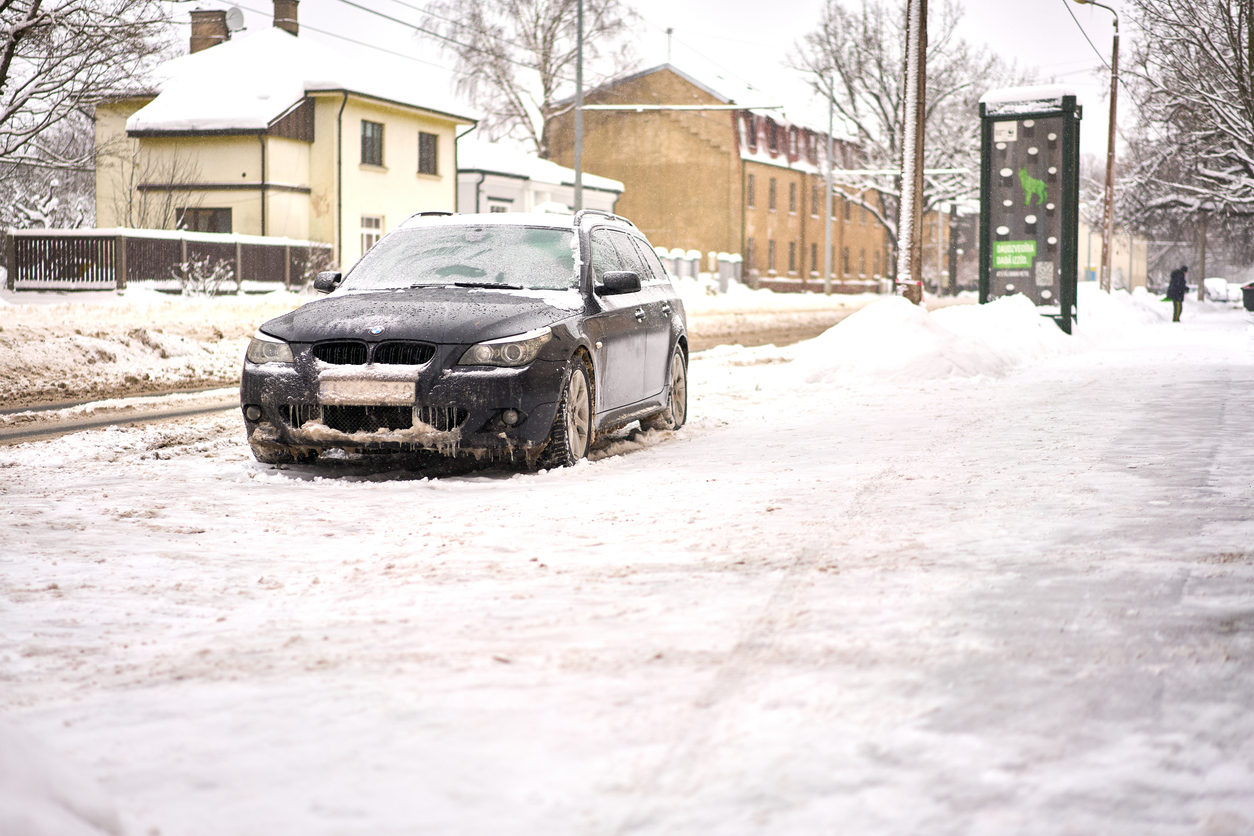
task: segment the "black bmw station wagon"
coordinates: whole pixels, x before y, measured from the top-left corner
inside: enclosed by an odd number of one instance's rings
[[[535,469],[569,465],[583,458],[598,435],[637,421],[648,428],[679,428],[687,416],[687,341],[685,308],[646,238],[626,219],[590,210],[571,216],[508,213],[469,215],[419,214],[386,235],[346,274],[320,273],[314,287],[330,294],[262,324],[247,348],[241,384],[241,403],[249,442],[256,459],[268,463],[314,460],[322,451],[425,451],[513,461]]]

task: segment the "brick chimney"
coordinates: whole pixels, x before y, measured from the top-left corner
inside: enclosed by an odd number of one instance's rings
[[[198,9],[190,12],[191,22],[190,53],[196,53],[230,39],[230,35],[226,22],[226,10],[208,10]]]
[[[297,36],[299,31],[298,16],[298,0],[273,0],[273,6],[274,10],[273,21],[274,26]]]

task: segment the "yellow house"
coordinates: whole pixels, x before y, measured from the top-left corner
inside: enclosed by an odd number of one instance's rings
[[[391,73],[350,60],[314,42],[297,38],[296,0],[275,0],[275,27],[231,36],[224,11],[192,11],[191,53],[163,64],[155,74],[152,95],[104,102],[96,107],[97,179],[97,224],[102,227],[182,229],[284,237],[332,244],[338,265],[350,267],[381,235],[416,212],[457,210],[457,129],[475,124],[475,117],[444,93],[445,80],[424,79],[412,72]]]

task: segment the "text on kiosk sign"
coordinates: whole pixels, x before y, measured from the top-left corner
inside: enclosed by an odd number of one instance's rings
[[[993,241],[992,265],[994,269],[1021,269],[1030,267],[1035,259],[1037,243],[1034,239],[1024,241]]]

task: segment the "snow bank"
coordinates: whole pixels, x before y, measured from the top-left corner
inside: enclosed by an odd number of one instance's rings
[[[92,779],[31,736],[0,721],[0,832],[8,836],[100,836],[123,833],[114,804]]]
[[[1057,357],[1089,350],[1101,341],[1117,336],[1132,328],[1163,321],[1165,316],[1160,304],[1140,289],[1133,295],[1120,291],[1108,295],[1095,288],[1081,287],[1079,302],[1080,320],[1069,337],[1022,295],[1006,297],[985,305],[956,305],[930,313],[897,296],[874,302],[810,342],[798,346],[793,371],[807,384],[822,384],[871,379],[896,382],[958,378],[1002,377],[1015,369]]]
[[[823,384],[870,378],[886,381],[930,380],[952,378],[1001,377],[1027,360],[1065,352],[1065,336],[1052,321],[1042,318],[1032,304],[1025,298],[1015,295],[984,306],[965,306],[931,313],[898,296],[873,303],[809,343],[798,354],[793,371],[808,384]]]

